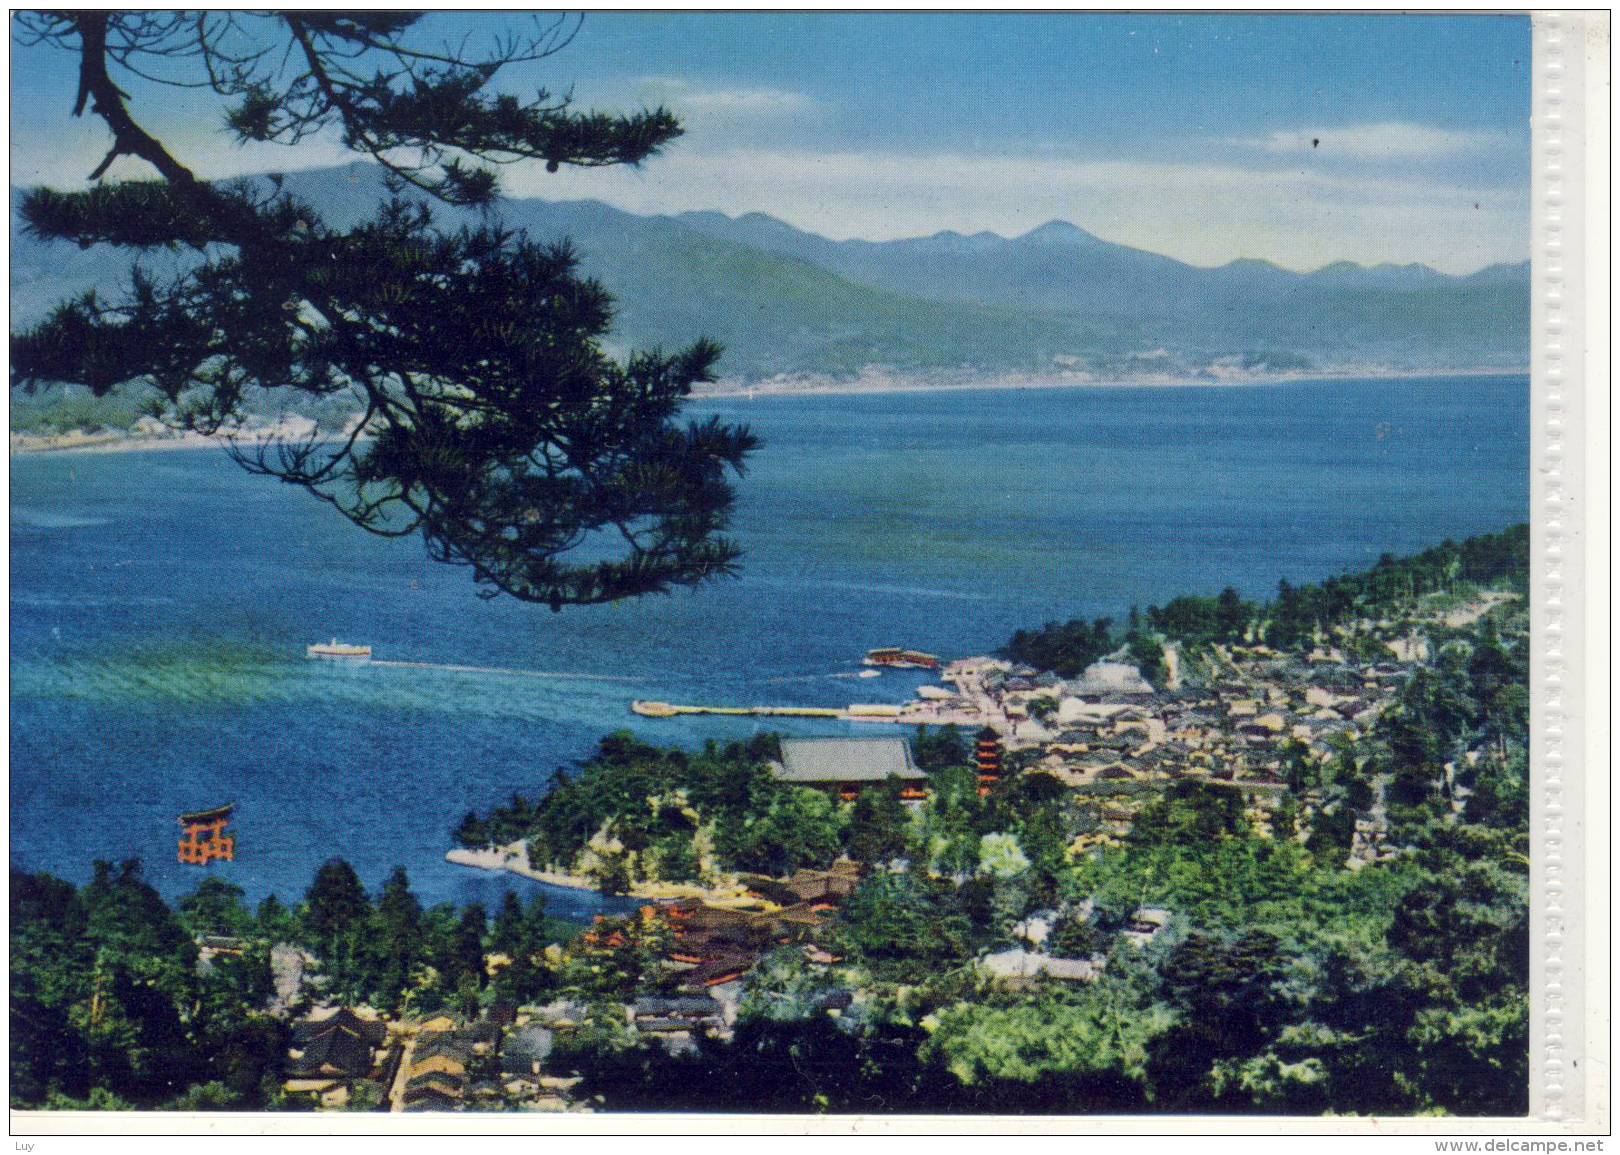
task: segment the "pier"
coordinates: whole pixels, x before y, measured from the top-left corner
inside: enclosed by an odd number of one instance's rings
[[[651,718],[668,718],[690,715],[711,715],[745,717],[793,717],[829,720],[890,723],[905,725],[979,725],[983,721],[977,714],[950,714],[936,709],[920,708],[915,702],[903,706],[884,704],[863,705],[855,704],[842,708],[787,706],[752,706],[748,707],[689,705],[678,705],[660,701],[636,700],[631,703],[631,710],[638,715]]]

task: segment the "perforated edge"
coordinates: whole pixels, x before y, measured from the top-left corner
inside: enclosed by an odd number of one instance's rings
[[[1585,194],[1581,110],[1585,25],[1580,14],[1550,13],[1534,17],[1532,196],[1532,411],[1531,902],[1530,1113],[1551,1123],[1576,1124],[1585,1119],[1585,1072],[1578,1068],[1583,1055],[1584,937],[1579,911],[1580,879],[1571,872],[1582,861],[1581,700],[1582,642],[1579,590],[1582,438],[1568,433],[1582,430],[1582,202]]]

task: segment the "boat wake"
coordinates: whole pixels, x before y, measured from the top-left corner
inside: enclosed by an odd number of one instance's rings
[[[563,671],[542,671],[512,668],[490,667],[410,661],[372,659],[367,664],[372,667],[428,670],[478,675],[506,676],[625,683],[638,681],[632,677]]]

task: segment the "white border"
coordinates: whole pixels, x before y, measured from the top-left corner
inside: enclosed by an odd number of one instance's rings
[[[1609,716],[1609,527],[1610,12],[1533,12],[1532,487],[1532,798],[1531,1113],[1527,1118],[1056,1117],[827,1117],[728,1115],[411,1116],[407,1127],[381,1125],[382,1116],[140,1113],[125,1114],[10,1112],[10,1134],[55,1136],[34,1151],[101,1149],[107,1136],[299,1134],[302,1146],[324,1149],[347,1136],[389,1134],[390,1150],[443,1149],[435,1136],[624,1135],[1084,1135],[1109,1149],[1150,1136],[1207,1135],[1218,1152],[1273,1147],[1282,1136],[1407,1136],[1433,1151],[1419,1136],[1606,1135],[1610,1127],[1610,855]],[[157,1140],[135,1140],[134,1150],[160,1150]],[[706,1140],[704,1150],[731,1143]],[[668,7],[644,0],[633,7]]]

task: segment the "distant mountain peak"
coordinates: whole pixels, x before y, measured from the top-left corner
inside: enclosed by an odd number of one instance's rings
[[[1241,257],[1234,259],[1219,267],[1228,270],[1241,270],[1271,272],[1288,274],[1288,270],[1274,262],[1265,258]]]
[[[1069,222],[1053,219],[1018,237],[1017,240],[1054,244],[1085,244],[1096,243],[1099,239],[1093,234]]]
[[[1435,278],[1447,276],[1428,265],[1417,262],[1400,263],[1392,262],[1381,262],[1369,265],[1347,260],[1340,260],[1324,266],[1316,271],[1316,276],[1360,276],[1426,278]]]

